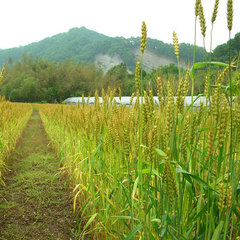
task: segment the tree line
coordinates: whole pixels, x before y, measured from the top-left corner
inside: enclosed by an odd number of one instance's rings
[[[114,67],[104,74],[103,70],[98,67],[94,64],[89,64],[85,62],[76,64],[70,60],[60,63],[58,63],[37,57],[36,58],[24,54],[21,60],[7,65],[5,71],[4,80],[1,89],[1,94],[12,101],[23,102],[60,102],[71,96],[81,96],[83,92],[86,95],[93,95],[95,90],[101,90],[102,88],[113,87],[119,88],[120,86],[123,90],[123,94],[130,94],[134,87],[134,74],[129,74],[125,63]]]
[[[93,96],[95,91],[98,90],[100,95],[102,89],[115,88],[116,92],[117,95],[120,87],[122,96],[130,96],[135,90],[135,73],[129,71],[125,63],[122,63],[111,68],[105,73],[96,64],[83,62],[76,63],[72,60],[68,60],[58,63],[37,57],[35,58],[30,55],[24,54],[21,60],[12,63],[8,63],[5,68],[4,80],[0,90],[1,95],[12,101],[19,102],[47,102],[51,103],[56,102],[60,102],[69,97],[86,95],[84,96]],[[174,85],[176,89],[179,78],[178,74],[179,74],[177,66],[173,63],[166,66],[160,66],[148,73],[143,70],[142,74],[143,78],[142,84],[144,89],[152,89],[154,95],[157,95],[157,76],[161,76],[163,87],[167,85],[167,81],[169,81]],[[205,73],[206,69],[196,71],[195,94],[203,93],[204,89]],[[186,71],[185,69],[181,69],[182,78]]]

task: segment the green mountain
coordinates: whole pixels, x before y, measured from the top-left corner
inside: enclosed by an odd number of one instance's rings
[[[39,57],[53,61],[60,62],[69,59],[73,60],[75,62],[97,62],[106,71],[112,67],[123,62],[126,64],[130,71],[134,71],[136,60],[140,55],[140,37],[135,38],[111,37],[101,34],[83,27],[79,28],[74,28],[65,33],[61,33],[44,39],[40,41],[22,47],[0,50],[0,64],[1,66],[9,62],[20,60],[24,54],[30,54],[34,57]],[[172,44],[167,44],[161,41],[149,38],[147,41],[147,49],[144,55],[143,66],[146,71],[151,71],[152,68],[156,68],[160,65],[167,65],[171,63],[177,63]],[[180,62],[183,67],[188,65],[188,64],[193,58],[193,45],[182,43],[180,46]],[[196,61],[202,61],[207,52],[202,47],[196,47]]]
[[[222,44],[216,47],[213,52],[213,56],[214,60],[225,62],[228,62],[229,60],[229,47],[231,50],[231,58],[239,59],[240,47],[240,32],[236,34],[234,38],[228,41],[227,42],[227,43]]]

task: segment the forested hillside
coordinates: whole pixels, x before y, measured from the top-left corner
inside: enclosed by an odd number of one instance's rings
[[[98,90],[100,95],[102,90],[108,91],[108,89],[116,89],[116,94],[118,94],[118,89],[121,88],[122,95],[130,96],[135,90],[135,73],[129,73],[126,64],[122,63],[111,68],[105,74],[96,64],[78,63],[77,64],[70,60],[58,63],[37,57],[37,58],[24,54],[22,59],[13,63],[7,65],[5,69],[4,80],[0,90],[0,95],[4,95],[8,100],[20,102],[39,102],[43,101],[50,102],[60,102],[70,96],[82,96],[82,94],[93,96],[95,91]],[[166,66],[161,66],[157,69],[153,69],[150,73],[143,71],[143,84],[147,89],[151,83],[154,94],[157,94],[156,79],[156,75],[162,75],[164,85],[169,79],[172,82],[177,81],[178,77],[178,70],[175,64],[171,64]]]
[[[4,50],[0,50],[0,65],[3,65],[8,62],[13,62],[21,59],[23,54],[30,54],[34,57],[39,57],[52,61],[61,62],[67,60],[71,60],[76,63],[81,62],[85,62],[90,63],[97,62],[97,56],[100,54],[106,54],[111,57],[115,56],[119,56],[121,62],[125,63],[130,71],[134,72],[137,54],[137,49],[139,49],[140,43],[140,38],[131,38],[127,39],[122,37],[109,37],[83,27],[81,28],[74,28],[65,33],[61,33],[57,35],[41,40],[41,41],[17,48],[13,48]],[[172,44],[166,44],[161,41],[149,38],[147,42],[147,50],[153,54],[159,57],[159,64],[155,62],[153,63],[150,62],[150,66],[157,66],[161,65],[161,57],[164,57],[168,59],[168,64],[175,63],[175,59]],[[193,59],[193,45],[182,43],[180,46],[181,63],[186,65]],[[200,47],[196,47],[196,61],[202,61],[206,53],[204,49]],[[145,67],[151,70],[151,67]]]
[[[33,43],[28,46],[0,51],[0,61],[3,65],[6,60],[4,80],[0,90],[0,94],[13,101],[24,102],[39,102],[43,101],[50,102],[60,102],[70,96],[93,95],[95,90],[98,90],[100,95],[102,90],[115,89],[117,94],[120,87],[122,95],[131,95],[135,90],[135,80],[134,75],[137,55],[140,43],[140,38],[134,38],[126,39],[121,37],[115,38],[111,38],[106,36],[84,28],[75,28],[66,33],[59,34],[50,38],[47,38],[37,43]],[[164,85],[166,86],[166,82],[171,81],[176,86],[175,82],[179,80],[178,70],[175,64],[174,49],[172,44],[166,44],[157,40],[147,39],[147,47],[143,60],[143,84],[146,88],[151,87],[155,96],[157,93],[156,76],[161,76]],[[240,34],[237,34],[234,39],[227,43],[217,47],[213,52],[212,60],[216,60],[225,62],[228,61],[228,49],[230,43],[232,50],[232,58],[236,58],[239,53],[239,38]],[[180,58],[190,65],[193,58],[193,46],[188,44],[180,44]],[[195,78],[194,93],[196,94],[204,92],[204,87],[205,75],[199,69],[195,74]],[[202,48],[196,47],[196,61],[201,61],[208,58],[208,53]],[[104,59],[108,55],[110,65],[104,69],[100,67],[97,59]],[[181,71],[183,75],[185,71],[184,63]],[[209,74],[212,78],[216,74]],[[115,58],[115,62],[111,61]]]
[[[213,54],[213,58],[218,61],[227,62],[229,59],[229,46],[231,50],[231,57],[236,58],[236,60],[239,56],[240,50],[240,33],[237,33],[234,38],[230,40],[226,43],[218,46],[214,49]]]
[[[58,63],[37,57],[36,58],[24,54],[21,60],[6,65],[3,84],[0,89],[0,95],[4,96],[12,101],[19,102],[60,102],[71,96],[82,96],[83,93],[86,96],[93,96],[96,89],[101,97],[103,88],[106,92],[110,89],[115,89],[117,96],[119,93],[119,88],[121,88],[121,95],[130,96],[135,90],[135,73],[129,73],[127,66],[123,63],[112,67],[106,73],[94,63],[89,64],[85,62],[76,64],[74,61],[68,60]],[[164,89],[165,89],[168,81],[170,81],[173,87],[177,85],[176,83],[179,79],[177,66],[173,63],[166,66],[160,66],[150,72],[142,71],[143,81],[142,82],[144,89],[152,88],[154,96],[157,94],[157,86],[156,77],[161,75]],[[195,95],[204,91],[204,77],[201,71],[197,71],[195,75],[196,82],[195,85]],[[187,70],[181,69],[182,75]]]

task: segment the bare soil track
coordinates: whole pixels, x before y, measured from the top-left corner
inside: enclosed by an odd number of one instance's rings
[[[0,240],[32,240],[36,239],[41,240],[64,240],[77,239],[75,217],[72,208],[72,198],[63,175],[59,170],[59,163],[50,145],[38,112],[34,111],[22,135],[19,140],[15,150],[8,161],[8,166],[10,170],[5,179],[6,186],[0,186]]]

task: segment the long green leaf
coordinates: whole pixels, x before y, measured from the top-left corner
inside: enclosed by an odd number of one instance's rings
[[[198,100],[198,98],[207,96],[204,94],[199,94],[187,108],[186,112],[187,112],[191,109],[192,109],[193,104]]]
[[[176,171],[176,173],[181,173],[185,175],[190,176],[192,178],[198,183],[212,190],[213,190],[208,184],[199,177],[184,170],[179,168],[177,168]]]
[[[142,229],[142,225],[140,224],[138,224],[130,233],[125,239],[125,240],[129,240],[133,238],[136,233],[141,229]]]
[[[132,194],[132,200],[134,200],[135,195],[137,187],[139,181],[139,177],[137,177],[134,183]]]
[[[93,221],[98,214],[99,213],[94,213],[96,214],[93,214],[86,224],[83,229],[83,233],[87,228]]]
[[[139,222],[140,220],[136,218],[132,218],[131,216],[112,216],[112,218],[116,218],[126,220],[134,220]]]
[[[142,170],[142,174],[150,174],[150,172],[154,175],[158,176],[159,178],[159,174],[156,169],[152,168],[153,169],[146,168],[148,169],[144,169]]]
[[[164,157],[166,157],[167,156],[165,152],[160,149],[156,148],[155,147],[155,151],[159,156]]]
[[[216,228],[213,235],[212,240],[219,240],[220,238],[221,231],[224,223],[224,221],[221,221]]]
[[[189,74],[192,80],[194,77],[194,70],[205,67],[206,66],[212,64],[210,65],[214,65],[223,67],[227,67],[230,65],[225,63],[219,62],[196,62],[198,63],[194,63],[191,69]]]

